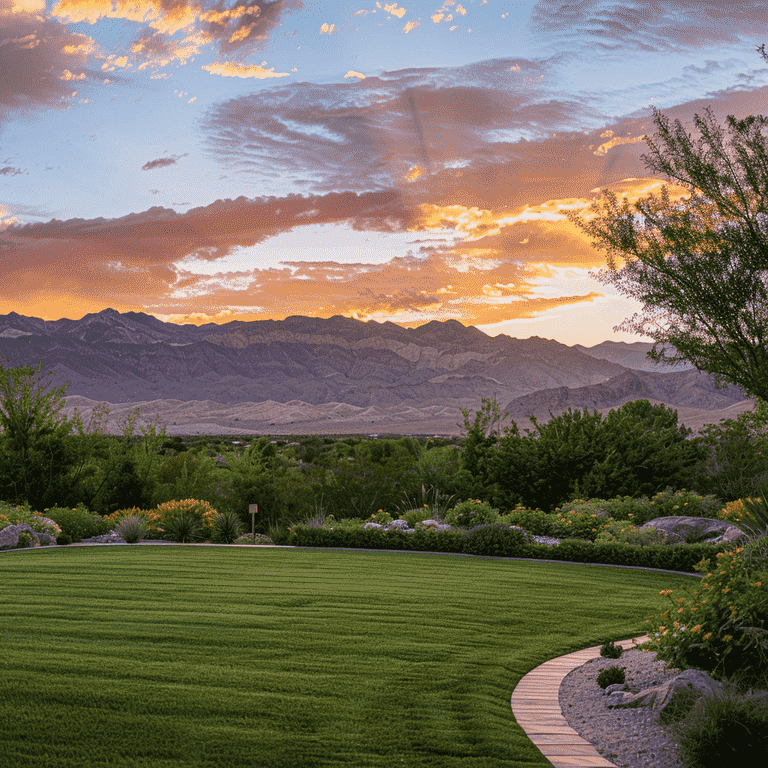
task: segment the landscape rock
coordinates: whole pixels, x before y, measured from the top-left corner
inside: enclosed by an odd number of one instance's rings
[[[432,519],[428,519],[418,523],[418,527],[439,531],[446,530],[451,530],[451,525],[444,523],[440,523],[439,521]]]
[[[672,516],[653,519],[641,526],[640,531],[652,528],[662,532],[666,538],[666,543],[672,544],[679,543],[718,543],[738,540],[746,535],[738,527],[730,523],[714,519],[688,516]]]
[[[373,522],[368,522],[363,526],[364,530],[371,530],[369,529],[378,530],[384,530],[384,526],[380,524]]]
[[[716,695],[722,688],[722,684],[716,681],[704,671],[689,669],[676,676],[671,680],[656,687],[645,689],[636,694],[625,695],[618,706],[626,708],[651,707],[660,723],[665,725],[686,715],[701,697]]]
[[[626,689],[626,683],[617,683],[608,686],[604,689],[605,695],[609,695],[614,692],[618,691],[622,691]]]
[[[394,529],[399,530],[404,530],[404,531],[409,529],[409,525],[407,521],[402,519],[398,519],[392,521],[386,525],[386,530],[390,530]]]
[[[606,707],[613,708],[621,706],[626,696],[625,692],[621,691],[613,691],[607,696],[606,703]]]
[[[16,548],[19,543],[19,539],[22,533],[27,532],[31,534],[32,540],[31,546],[36,547],[42,544],[55,544],[55,539],[47,534],[37,533],[28,523],[20,523],[9,525],[0,531],[0,549],[9,549]]]

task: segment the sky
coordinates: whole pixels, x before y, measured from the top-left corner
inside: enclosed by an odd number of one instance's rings
[[[339,315],[412,327],[452,319],[494,335],[552,338],[569,345],[645,339],[613,329],[640,308],[594,277],[606,260],[565,214],[586,211],[605,187],[634,198],[661,188],[643,163],[644,136],[653,133],[652,107],[688,124],[709,106],[718,118],[766,113],[768,66],[755,49],[768,39],[768,4],[763,0],[553,0],[412,2],[273,0],[0,0],[0,314],[76,319],[108,307],[151,314],[166,322],[197,323]]]

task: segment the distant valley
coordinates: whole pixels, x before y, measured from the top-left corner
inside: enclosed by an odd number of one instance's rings
[[[644,357],[651,344],[606,342],[594,347],[569,346],[537,337],[520,340],[501,335],[493,337],[454,321],[432,322],[415,329],[338,317],[327,319],[291,317],[281,321],[234,322],[199,326],[165,323],[147,314],[106,309],[77,320],[46,321],[11,313],[0,317],[0,361],[7,367],[42,364],[42,371],[54,370],[54,384],[68,383],[65,411],[70,416],[76,408],[86,421],[95,403],[110,403],[110,432],[120,432],[120,424],[138,404],[144,420],[156,415],[171,434],[409,433],[459,435],[462,409],[477,410],[483,397],[495,398],[521,426],[529,426],[530,413],[543,420],[570,407],[606,411],[630,400],[645,398],[677,408],[683,422],[694,429],[753,407],[737,388],[715,389],[713,377],[691,369],[660,367]]]

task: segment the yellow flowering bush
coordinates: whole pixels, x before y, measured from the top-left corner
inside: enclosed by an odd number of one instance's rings
[[[734,524],[752,536],[758,536],[768,531],[768,503],[761,498],[748,498],[728,502],[718,514],[718,519]]]
[[[459,526],[465,528],[472,528],[476,526],[491,523],[498,522],[499,518],[498,511],[492,507],[489,503],[478,499],[475,500],[469,499],[458,504],[446,513],[445,518],[445,522],[453,526]]]
[[[161,519],[165,521],[184,515],[192,515],[206,530],[211,530],[218,514],[219,514],[208,502],[198,499],[183,499],[180,501],[167,501],[163,504],[157,504],[157,511],[160,515]]]
[[[610,520],[596,536],[596,541],[615,542],[640,546],[664,544],[666,540],[664,532],[651,527],[642,530],[626,520]]]
[[[148,531],[154,534],[160,534],[163,532],[162,523],[162,515],[156,510],[144,510],[137,507],[134,507],[115,511],[106,517],[115,527],[125,519],[135,517],[139,517],[145,520]]]
[[[704,560],[694,567],[704,575],[698,584],[686,587],[678,593],[673,590],[662,590],[660,594],[669,601],[669,608],[649,618],[651,640],[640,648],[657,651],[659,659],[667,661],[676,669],[697,668],[725,677],[738,673],[759,675],[768,661],[768,571],[764,560],[745,555],[742,548],[718,553],[714,561]]]

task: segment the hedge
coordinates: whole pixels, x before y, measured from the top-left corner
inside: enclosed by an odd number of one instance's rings
[[[633,546],[616,542],[591,542],[583,540],[564,540],[555,546],[533,543],[524,543],[520,534],[497,524],[491,524],[466,531],[421,529],[411,533],[395,530],[387,531],[355,528],[334,530],[300,525],[293,528],[284,544],[300,547],[323,547],[423,551],[537,559],[663,569],[692,573],[696,564],[706,558],[712,558],[728,546],[708,544]]]

